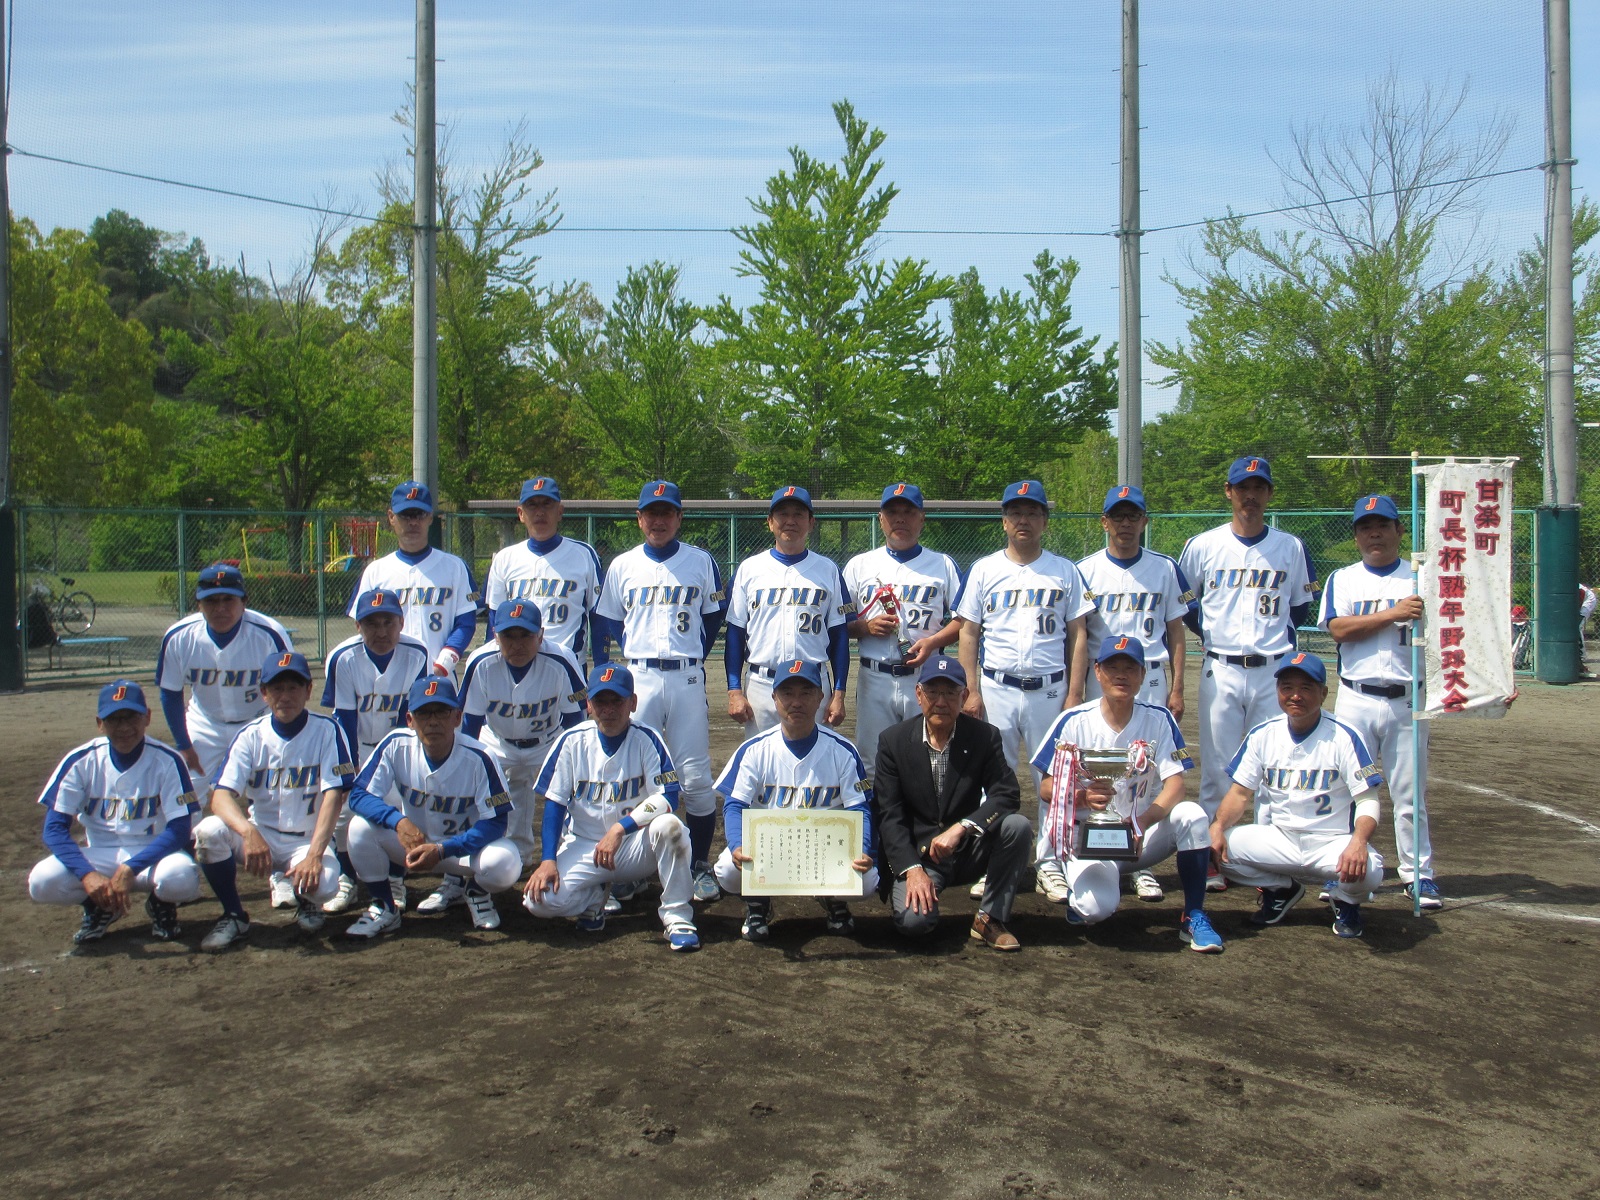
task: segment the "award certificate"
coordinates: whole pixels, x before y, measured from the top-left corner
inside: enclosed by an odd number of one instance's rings
[[[863,875],[851,866],[862,852],[864,827],[862,812],[833,809],[782,808],[778,809],[746,809],[743,814],[743,851],[755,860],[741,866],[743,894],[756,896],[813,895],[861,896]]]

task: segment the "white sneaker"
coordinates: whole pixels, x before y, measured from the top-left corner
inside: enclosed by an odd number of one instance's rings
[[[401,923],[401,916],[398,911],[373,904],[365,913],[345,930],[344,937],[365,941],[373,941],[385,934],[397,931]]]
[[[1036,886],[1039,893],[1052,903],[1059,904],[1068,904],[1071,898],[1071,888],[1065,876],[1061,871],[1050,868],[1040,868],[1036,874]]]
[[[981,900],[987,887],[987,877],[985,874],[970,886],[969,891],[969,896],[974,899]]]
[[[1141,901],[1154,903],[1164,900],[1164,891],[1151,871],[1137,871],[1132,877],[1132,884],[1135,893]]]
[[[271,907],[275,909],[293,908],[297,906],[297,898],[293,885],[283,873],[275,872],[271,875],[270,885],[271,891]]]
[[[342,874],[339,879],[338,891],[334,898],[325,903],[322,907],[323,913],[334,914],[346,911],[355,904],[357,893],[356,881],[350,876]]]
[[[491,895],[484,891],[474,889],[465,891],[465,902],[471,914],[474,928],[484,930],[493,930],[499,928],[501,920]]]
[[[418,904],[415,910],[420,913],[438,913],[446,911],[450,907],[464,901],[466,897],[466,887],[465,878],[445,874],[439,887],[433,893]]]

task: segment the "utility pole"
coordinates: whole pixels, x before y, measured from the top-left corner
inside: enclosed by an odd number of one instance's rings
[[[1120,218],[1117,234],[1120,252],[1120,281],[1117,482],[1142,487],[1142,375],[1140,173],[1138,26],[1138,0],[1122,0],[1122,20]]]
[[[11,463],[11,408],[14,367],[11,342],[10,239],[8,112],[9,69],[0,74],[0,692],[21,691],[24,683],[24,660],[18,620],[24,572],[19,569],[17,539],[17,515],[12,500]],[[8,4],[0,0],[0,64],[7,64],[6,24]]]
[[[435,0],[417,0],[414,105],[414,153],[413,339],[413,478],[427,485],[438,501],[438,448],[436,269],[436,97],[435,74]],[[432,539],[438,540],[440,526],[436,521],[432,527]]]

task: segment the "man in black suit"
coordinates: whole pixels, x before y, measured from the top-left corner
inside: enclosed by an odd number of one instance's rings
[[[1021,875],[1031,860],[1033,826],[1019,811],[1020,798],[1016,775],[1005,755],[999,730],[961,711],[968,695],[966,674],[958,659],[934,654],[922,667],[915,693],[923,715],[892,726],[881,735],[875,769],[874,800],[879,838],[892,881],[892,904],[896,929],[908,936],[930,935],[939,921],[938,894],[946,886],[988,877],[970,936],[997,950],[1016,951],[1021,945],[1006,927]]]

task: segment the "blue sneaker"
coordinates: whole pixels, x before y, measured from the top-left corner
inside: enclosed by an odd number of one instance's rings
[[[1180,941],[1187,943],[1191,950],[1200,953],[1222,953],[1225,945],[1219,934],[1215,931],[1203,910],[1193,909],[1184,913],[1180,921],[1179,933]]]
[[[1086,927],[1088,924],[1087,920],[1076,911],[1069,902],[1065,908],[1065,918],[1068,925],[1076,927]]]
[[[1340,900],[1336,898],[1332,901],[1335,917],[1332,928],[1337,937],[1347,939],[1360,938],[1364,932],[1364,922],[1359,905]]]
[[[690,952],[697,951],[701,944],[697,932],[692,928],[682,928],[667,932],[666,937],[671,950],[677,952]]]
[[[1405,886],[1404,893],[1408,900],[1415,900],[1418,893],[1420,893],[1420,909],[1425,910],[1437,910],[1443,908],[1443,899],[1441,891],[1433,879],[1424,878]]]
[[[574,922],[575,927],[579,932],[588,933],[597,933],[604,930],[606,922],[605,911],[601,908],[579,915]]]

